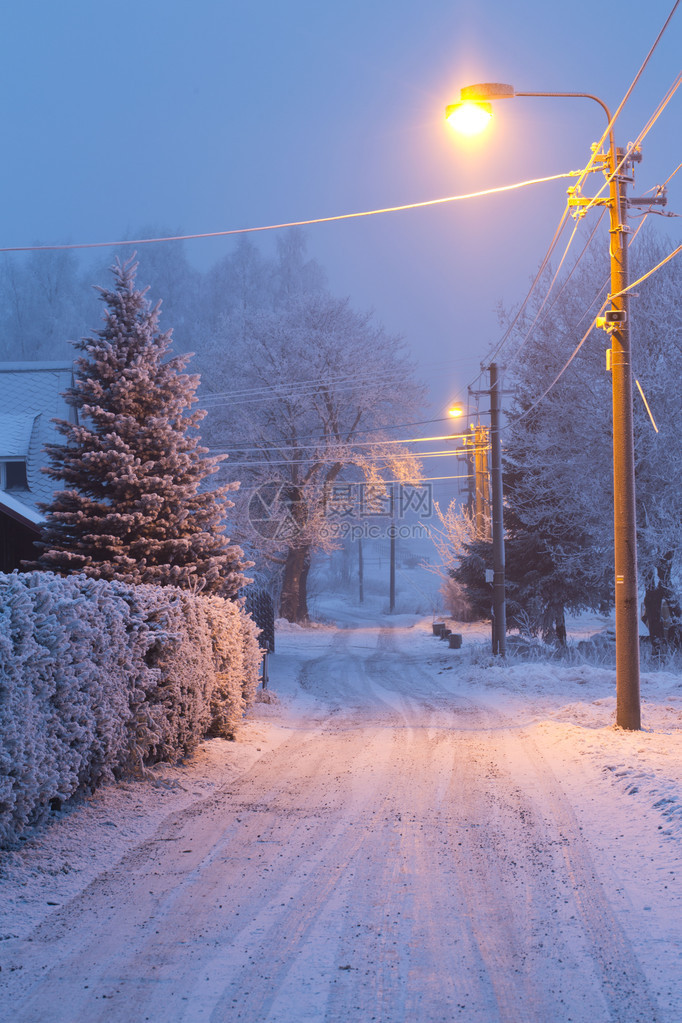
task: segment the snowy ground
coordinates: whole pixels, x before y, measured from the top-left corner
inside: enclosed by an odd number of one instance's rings
[[[0,860],[0,1018],[35,1023],[55,1021],[274,1021],[526,1023],[677,1023],[682,1017],[682,675],[663,671],[643,673],[643,732],[627,733],[614,728],[614,674],[612,669],[550,662],[498,664],[487,654],[487,631],[467,628],[463,648],[456,652],[431,635],[431,617],[363,612],[337,601],[323,609],[336,624],[280,630],[269,672],[278,703],[257,705],[236,744],[211,739],[184,765],[156,768],[148,779],[108,788],[52,822],[47,830]]]

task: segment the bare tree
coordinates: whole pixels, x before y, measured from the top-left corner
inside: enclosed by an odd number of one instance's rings
[[[313,551],[332,549],[336,542],[325,513],[331,488],[362,479],[371,487],[387,479],[417,480],[419,469],[413,457],[388,440],[387,428],[412,416],[423,400],[423,389],[413,381],[413,370],[399,340],[374,323],[371,315],[355,313],[348,302],[322,292],[295,296],[282,310],[246,318],[225,342],[237,380],[229,394],[215,394],[207,406],[213,418],[213,445],[220,431],[229,445],[230,459],[226,471],[238,473],[244,489],[237,501],[238,518],[233,532],[249,551],[280,565],[283,571],[280,615],[294,621],[307,620],[307,579]]]

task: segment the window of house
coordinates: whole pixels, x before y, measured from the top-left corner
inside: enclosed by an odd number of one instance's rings
[[[6,491],[21,489],[28,489],[26,466],[25,461],[10,461],[1,463],[0,482],[0,486]]]

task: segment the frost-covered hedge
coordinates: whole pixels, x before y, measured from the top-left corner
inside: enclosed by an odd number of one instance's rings
[[[238,604],[213,596],[200,596],[172,587],[134,586],[77,576],[61,577],[45,571],[23,574],[0,575],[0,845],[13,845],[25,827],[39,822],[50,810],[80,791],[90,791],[103,781],[141,769],[144,765],[186,754],[206,735],[230,736],[255,696],[260,658],[255,625]]]

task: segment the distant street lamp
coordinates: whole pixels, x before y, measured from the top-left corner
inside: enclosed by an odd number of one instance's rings
[[[482,83],[461,89],[461,101],[446,108],[446,118],[456,127],[462,122],[470,126],[476,121],[470,107],[484,107],[478,119],[480,131],[491,118],[487,115],[492,101],[517,97],[557,97],[586,98],[597,102],[605,112],[608,123],[609,151],[603,155],[594,154],[593,163],[601,165],[609,179],[609,198],[586,199],[569,189],[569,203],[575,206],[607,205],[610,213],[611,310],[603,318],[611,338],[610,363],[612,377],[615,558],[616,672],[617,697],[616,724],[626,729],[637,730],[641,728],[636,524],[632,403],[632,382],[629,325],[629,297],[625,290],[628,285],[626,211],[626,165],[638,158],[616,150],[609,108],[597,97],[587,93],[517,92],[512,86],[499,83]]]

